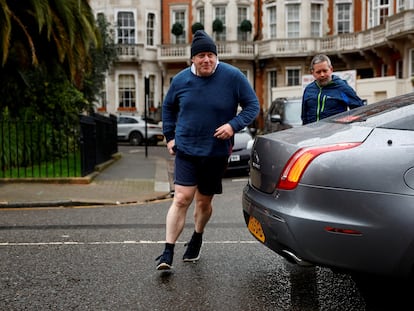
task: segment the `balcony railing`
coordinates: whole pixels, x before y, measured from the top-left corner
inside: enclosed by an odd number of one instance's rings
[[[217,49],[220,59],[233,58],[254,60],[254,42],[234,41],[227,41],[225,42],[217,42]],[[174,44],[172,45],[162,45],[158,50],[158,60],[164,62],[172,62],[188,60],[191,58],[191,44]]]
[[[414,34],[414,10],[408,10],[389,17],[383,24],[365,31],[317,38],[293,38],[273,39],[251,42],[253,41],[229,41],[217,42],[217,48],[220,59],[240,59],[251,60],[275,57],[306,56],[313,55],[320,52],[330,54],[338,51],[345,52],[352,52],[371,48],[376,46],[385,44],[386,41],[395,39],[399,37],[405,37],[410,33]],[[117,45],[119,61],[140,61],[140,59],[150,59],[155,58],[160,62],[189,62],[190,58],[191,43],[186,44],[168,44],[158,46],[157,53],[149,54],[143,44],[121,44]]]

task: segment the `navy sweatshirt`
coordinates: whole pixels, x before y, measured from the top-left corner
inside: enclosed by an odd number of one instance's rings
[[[163,103],[162,110],[163,131],[167,141],[175,139],[176,148],[185,154],[196,156],[228,156],[231,152],[233,139],[221,140],[214,137],[215,129],[228,122],[236,133],[254,121],[259,111],[259,103],[255,93],[244,74],[237,68],[225,63],[220,62],[212,75],[207,77],[200,77],[191,72],[191,67],[184,69],[173,78]],[[243,109],[238,113],[238,105]]]

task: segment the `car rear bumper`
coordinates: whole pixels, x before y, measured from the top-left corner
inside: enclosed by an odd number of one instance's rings
[[[367,207],[361,207],[361,213],[352,219],[347,218],[343,215],[335,214],[335,206],[339,202],[332,202],[332,212],[319,210],[312,212],[312,208],[304,207],[299,198],[293,199],[295,193],[291,191],[286,195],[276,193],[266,194],[256,190],[248,184],[243,190],[242,201],[243,211],[247,227],[250,217],[254,217],[261,225],[265,238],[262,243],[291,262],[303,265],[313,264],[347,270],[386,275],[399,276],[406,276],[411,273],[414,263],[414,242],[413,225],[408,225],[409,222],[414,222],[413,217],[408,223],[406,228],[398,226],[385,228],[385,225],[389,223],[389,215],[374,212]],[[352,228],[360,231],[361,235],[349,235],[325,230],[329,227]],[[396,223],[404,223],[403,216],[396,216]],[[358,202],[348,202],[351,206]],[[401,240],[401,237],[410,237]]]

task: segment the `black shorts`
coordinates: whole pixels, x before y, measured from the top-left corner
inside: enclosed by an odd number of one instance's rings
[[[198,190],[201,194],[207,195],[222,194],[222,179],[228,164],[228,157],[207,157],[191,156],[183,154],[177,151],[175,159],[174,184],[185,186],[197,186]]]

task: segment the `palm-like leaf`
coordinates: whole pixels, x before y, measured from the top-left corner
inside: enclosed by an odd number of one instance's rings
[[[0,12],[1,58],[3,67],[8,60],[11,52],[20,55],[11,58],[15,61],[19,60],[18,67],[24,67],[28,64],[49,63],[54,60],[64,65],[70,77],[80,82],[82,73],[88,70],[90,61],[88,52],[91,45],[97,47],[100,43],[99,32],[96,25],[92,10],[87,0],[28,0],[24,2],[12,0],[0,0]]]

